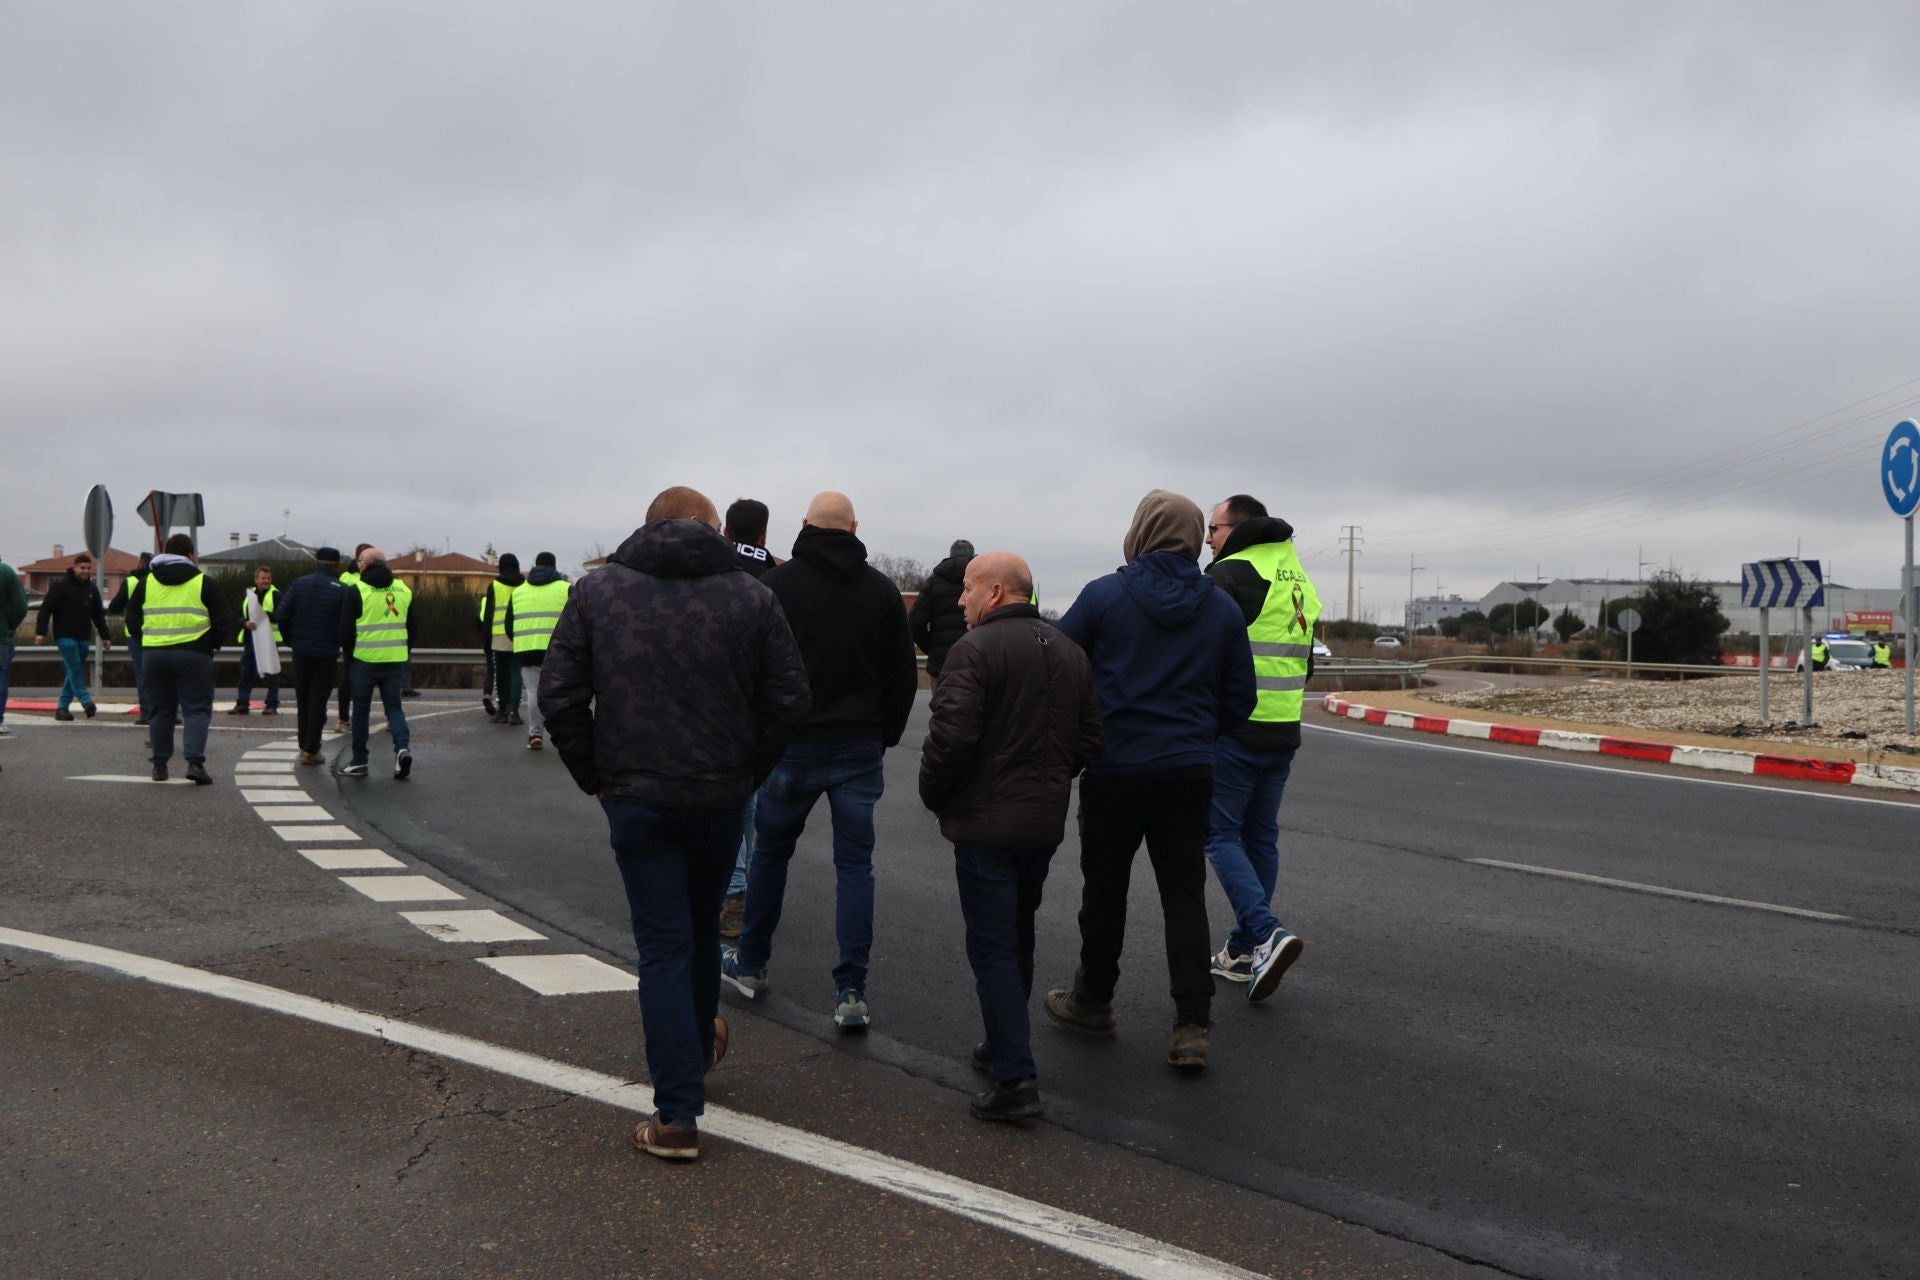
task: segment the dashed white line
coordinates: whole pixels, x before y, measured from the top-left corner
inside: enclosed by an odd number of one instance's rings
[[[700,1121],[705,1133],[1025,1238],[1138,1280],[1259,1280],[1257,1273],[1068,1211],[795,1128],[712,1105]],[[224,999],[408,1047],[637,1114],[651,1111],[649,1087],[459,1035],[399,1022],[345,1006],[215,973],[86,944],[0,927],[0,943],[77,963],[88,964],[161,985]]]
[[[292,803],[258,807],[255,812],[269,822],[312,822],[331,823],[337,819],[324,808],[317,805]]]
[[[271,805],[308,804],[311,798],[303,791],[293,788],[282,790],[248,788],[242,791],[242,798],[254,806]]]
[[[385,902],[463,901],[463,895],[425,876],[415,875],[396,876],[341,877],[341,882],[375,901]]]
[[[1574,881],[1662,896],[1762,911],[1830,922],[1846,922],[1849,916],[1808,909],[1629,881],[1572,871],[1484,858],[1462,859],[1470,864]]]
[[[371,849],[298,849],[300,854],[319,869],[333,871],[387,869],[399,868],[405,865],[385,852]]]
[[[344,825],[318,826],[287,825],[271,827],[275,834],[289,843],[300,842],[358,842],[363,838]]]
[[[493,910],[472,910],[400,912],[401,917],[436,939],[452,943],[491,943],[517,941],[546,941],[545,936]]]
[[[561,995],[636,991],[637,975],[584,955],[534,955],[480,958],[480,963],[542,995]]]

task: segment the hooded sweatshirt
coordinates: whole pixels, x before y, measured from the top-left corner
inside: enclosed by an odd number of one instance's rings
[[[1224,559],[1249,547],[1274,542],[1291,541],[1295,529],[1284,519],[1268,517],[1243,521],[1232,530],[1221,551],[1204,572],[1235,601],[1249,629],[1263,610],[1271,584],[1248,562]],[[1231,737],[1251,748],[1266,751],[1297,749],[1302,742],[1300,722],[1264,722],[1248,720],[1230,729]],[[1312,673],[1312,658],[1308,658],[1308,674]]]
[[[95,632],[103,639],[110,639],[104,606],[97,583],[92,578],[83,582],[71,567],[52,582],[40,606],[35,631],[57,640],[76,640],[84,643],[90,642]]]
[[[150,588],[155,582],[168,586],[179,586],[189,581],[197,574],[201,575],[201,599],[211,621],[210,630],[198,639],[172,648],[184,651],[203,653],[211,657],[221,646],[221,637],[233,634],[241,627],[236,610],[230,610],[212,576],[186,557],[172,554],[155,555],[149,568],[150,581],[137,598],[131,600],[127,608],[127,628],[130,636],[140,638],[144,628],[143,606],[150,597]]]
[[[868,563],[865,545],[850,531],[807,526],[796,537],[792,558],[761,579],[780,601],[806,666],[811,695],[811,712],[794,739],[795,743],[878,742],[887,748],[900,742],[918,687],[917,663],[901,591]]]
[[[956,543],[970,548],[963,553],[956,552],[935,566],[919,592],[910,615],[910,625],[914,642],[927,656],[929,674],[936,677],[942,672],[948,651],[967,631],[965,616],[959,602],[967,566],[974,557],[970,544]]]
[[[1206,520],[1197,506],[1180,496],[1156,489],[1142,501],[1123,543],[1129,562],[1118,571],[1087,585],[1057,628],[1082,647],[1090,659],[1105,732],[1104,754],[1090,772],[1109,775],[1211,772],[1214,739],[1252,714],[1256,698],[1251,649],[1239,607],[1198,570],[1197,559]]]
[[[608,799],[679,809],[739,811],[780,758],[790,734],[805,716],[809,700],[804,668],[779,604],[765,586],[737,568],[734,546],[698,520],[655,520],[635,531],[604,567],[575,583],[541,666],[538,691],[550,739],[581,789]]]
[[[344,658],[352,658],[359,620],[363,607],[362,595],[356,586],[348,586],[343,593],[339,608],[337,633]],[[383,591],[395,581],[388,562],[377,560],[361,568],[358,581],[377,591]],[[410,652],[416,647],[419,617],[417,610],[409,608],[406,623],[406,641]]]

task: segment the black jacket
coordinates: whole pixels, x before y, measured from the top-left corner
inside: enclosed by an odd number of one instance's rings
[[[778,761],[793,730],[805,718],[809,700],[804,668],[779,604],[764,586],[737,570],[734,548],[699,520],[654,520],[634,532],[606,564],[573,586],[540,670],[538,693],[551,740],[581,790],[613,800],[704,811],[739,810]]]
[[[110,638],[104,606],[97,583],[91,580],[84,582],[70,569],[50,584],[40,607],[35,628],[36,634],[58,639],[90,641],[95,631],[103,639]]]
[[[543,586],[562,579],[563,575],[554,567],[537,565],[526,573],[523,583],[530,586]],[[547,650],[543,649],[516,650],[515,657],[522,668],[538,668],[542,663]],[[505,632],[510,637],[514,635],[515,621],[512,600],[510,596],[504,619]]]
[[[139,640],[144,632],[144,607],[155,582],[169,586],[179,586],[189,581],[198,573],[201,577],[201,601],[210,618],[210,630],[200,638],[175,647],[187,651],[204,653],[211,657],[222,647],[224,637],[232,635],[241,627],[236,611],[228,607],[223,595],[211,574],[204,574],[199,566],[184,557],[171,555],[156,556],[150,567],[148,579],[137,598],[131,599],[126,611],[128,635]]]
[[[119,588],[111,602],[107,606],[107,613],[112,616],[124,617],[127,607],[138,584],[146,577],[148,570],[143,567],[134,570],[125,575]]]
[[[276,613],[279,627],[294,656],[318,660],[337,659],[340,653],[339,619],[345,597],[358,594],[339,581],[338,575],[316,570],[295,580],[279,598]]]
[[[932,677],[940,675],[949,650],[967,631],[964,613],[959,602],[966,568],[973,556],[949,556],[936,565],[921,588],[911,612],[910,623],[914,643],[927,655],[927,670]]]
[[[763,578],[777,566],[773,556],[765,547],[746,543],[734,543],[738,559],[737,568],[749,573],[757,579]]]
[[[478,625],[482,633],[484,646],[492,639],[495,603],[493,584],[489,583],[485,590],[478,615]],[[511,589],[520,586],[528,579],[519,569],[502,569],[497,573],[495,581]]]
[[[1253,546],[1271,542],[1285,542],[1293,539],[1294,529],[1285,519],[1270,517],[1245,520],[1233,529],[1217,557],[1204,571],[1236,602],[1250,628],[1264,608],[1270,585],[1252,565],[1244,561],[1227,561],[1223,559]],[[1270,751],[1297,749],[1302,743],[1300,722],[1263,722],[1247,720],[1228,730],[1228,735],[1252,749]],[[1308,657],[1308,676],[1312,676],[1313,660]]]
[[[918,687],[917,664],[900,590],[867,562],[866,548],[852,532],[808,526],[800,530],[791,559],[761,580],[779,600],[803,658],[812,695],[811,711],[795,742],[824,743],[876,740],[888,748],[900,742]]]
[[[352,659],[354,650],[358,623],[363,607],[361,592],[349,586],[343,592],[336,621],[336,635],[344,657]],[[383,590],[393,583],[394,576],[387,562],[376,561],[370,566],[361,570],[359,580],[375,590]],[[406,620],[406,641],[410,652],[416,647],[419,617],[416,610],[409,608]]]
[[[1080,648],[1040,618],[1037,608],[1024,602],[994,610],[949,651],[947,671],[935,688],[919,776],[921,801],[938,816],[942,834],[953,843],[1004,848],[1052,848],[1063,838],[1073,778],[1101,754],[1102,728],[1089,662]]]

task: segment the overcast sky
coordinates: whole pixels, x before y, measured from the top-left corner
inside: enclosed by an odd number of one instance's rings
[[[934,561],[957,536],[1026,553],[1050,605],[1116,564],[1133,504],[1155,485],[1210,503],[1245,489],[1292,521],[1333,616],[1345,607],[1340,527],[1361,525],[1363,606],[1397,618],[1409,581],[1473,596],[1512,574],[1633,576],[1638,559],[1728,578],[1743,560],[1804,550],[1856,585],[1896,585],[1901,531],[1880,497],[1873,454],[1894,421],[1920,410],[1916,13],[1910,6],[1730,4],[952,4],[25,3],[0,1],[0,555],[17,564],[78,543],[87,487],[110,486],[126,550],[143,546],[133,505],[150,487],[205,493],[211,548],[235,530],[300,540],[557,551],[565,562],[619,543],[666,484],[767,500],[783,555],[814,490],[849,492],[870,549]]]

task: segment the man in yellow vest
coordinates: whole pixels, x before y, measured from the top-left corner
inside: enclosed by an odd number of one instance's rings
[[[350,730],[350,661],[342,660],[339,664],[336,693],[337,701],[337,716],[336,731],[344,733]],[[356,545],[353,559],[338,580],[341,586],[347,588],[350,596],[355,592],[359,579],[360,559],[372,545],[364,542]]]
[[[1891,647],[1886,638],[1883,637],[1875,641],[1872,647],[1872,666],[1877,669],[1891,669],[1892,663],[1892,652]]]
[[[513,644],[505,629],[505,615],[513,591],[525,581],[516,555],[510,552],[499,555],[496,576],[479,603],[478,620],[487,648],[487,676],[493,696],[489,717],[493,724],[522,724],[518,709],[522,693],[520,669],[513,655]]]
[[[1225,731],[1216,741],[1207,857],[1235,913],[1235,926],[1211,965],[1214,975],[1249,984],[1248,1000],[1258,1002],[1273,994],[1285,972],[1303,950],[1303,942],[1283,926],[1271,908],[1278,870],[1278,814],[1294,756],[1301,743],[1301,717],[1320,605],[1315,588],[1299,562],[1289,522],[1269,516],[1264,504],[1247,495],[1236,495],[1220,503],[1209,516],[1208,541],[1215,557],[1205,572],[1239,604],[1247,626],[1255,673],[1256,703],[1252,716]]]
[[[394,746],[394,777],[407,779],[412,766],[409,731],[402,700],[407,662],[412,643],[414,626],[410,611],[412,591],[392,574],[382,550],[369,547],[359,556],[360,570],[353,588],[344,593],[340,618],[340,638],[348,660],[352,705],[350,762],[341,772],[350,777],[368,776],[371,700],[378,689]]]
[[[533,567],[522,584],[512,589],[505,614],[505,628],[513,643],[513,657],[521,669],[529,750],[542,750],[546,731],[538,697],[540,669],[572,584],[558,572],[555,554],[546,550],[537,554]]]
[[[258,669],[253,643],[254,621],[244,620],[236,640],[241,649],[241,663],[234,706],[227,713],[233,715],[245,715],[250,713],[250,696],[256,678],[262,680],[266,689],[266,701],[262,714],[277,715],[280,689],[280,677],[277,671],[262,676]],[[254,571],[254,583],[251,592],[258,600],[273,629],[273,639],[277,646],[283,639],[276,617],[278,593],[273,583],[272,569],[259,565]],[[246,618],[246,605],[244,597],[241,606],[241,617]]]
[[[212,782],[204,763],[214,698],[213,656],[220,645],[220,638],[234,629],[237,623],[215,583],[198,568],[192,537],[178,532],[167,539],[164,552],[154,558],[143,586],[128,602],[127,629],[143,645],[143,668],[151,714],[149,734],[153,781],[167,782],[176,722],[183,722],[187,779],[201,786]]]

